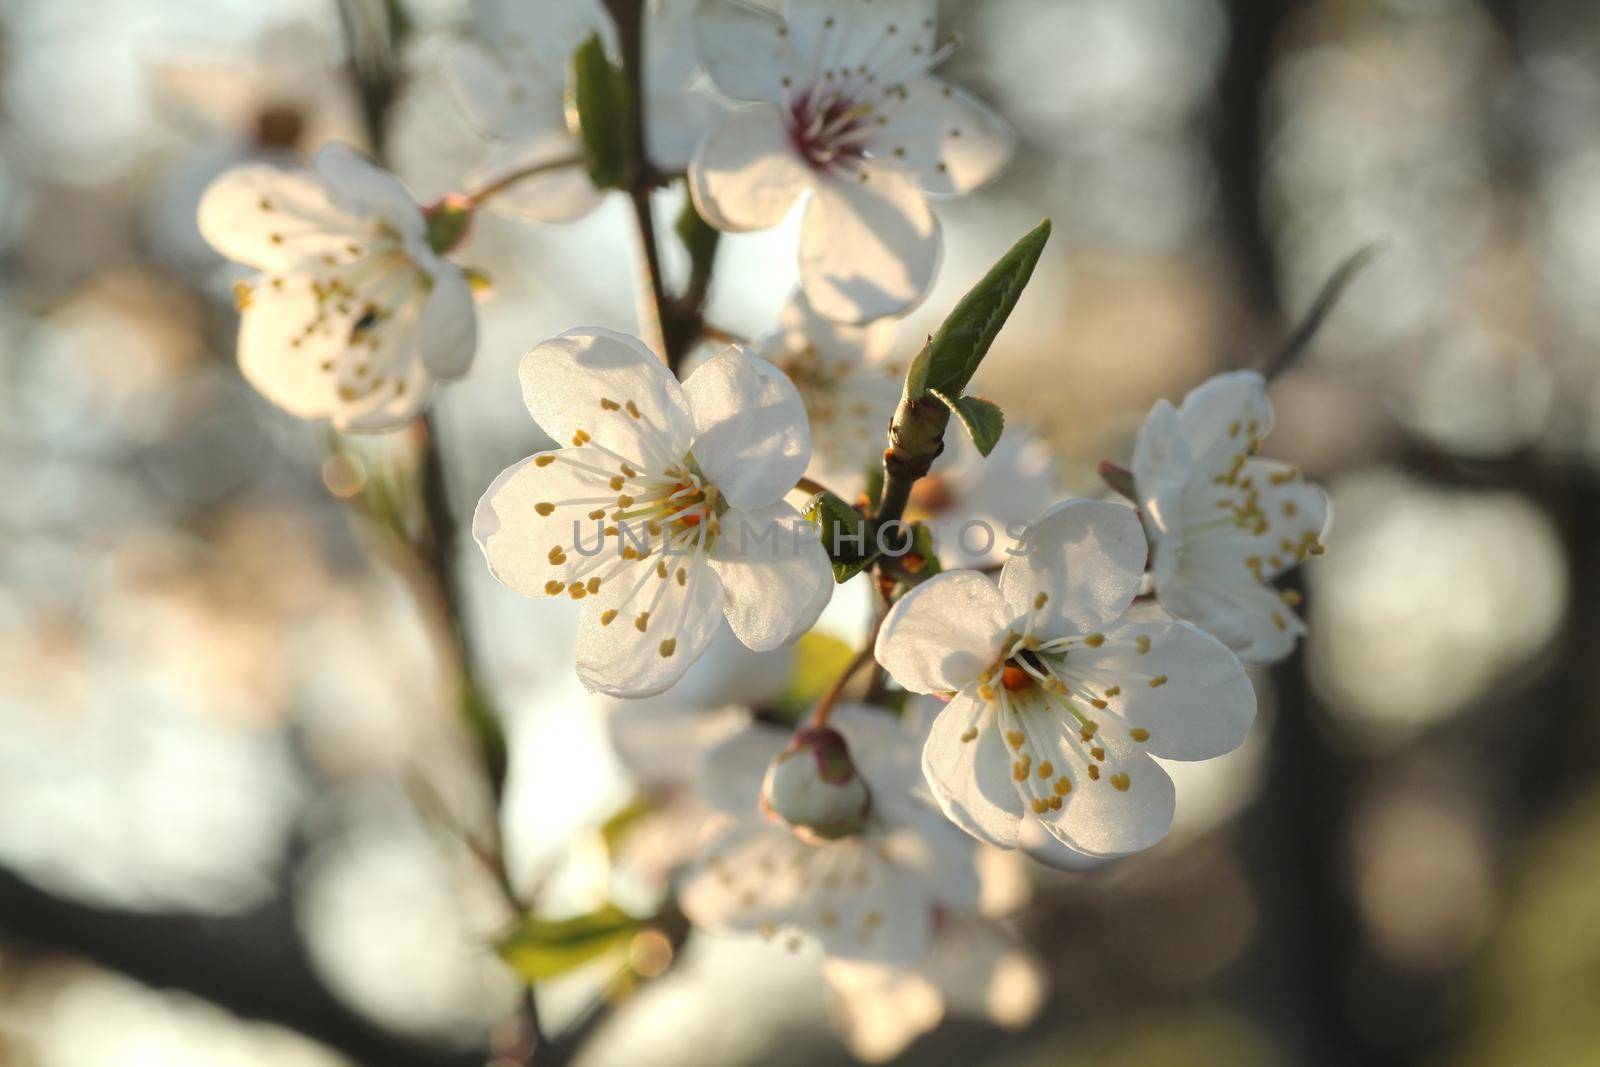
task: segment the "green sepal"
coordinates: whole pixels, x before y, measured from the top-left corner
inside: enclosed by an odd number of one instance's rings
[[[981,455],[987,457],[999,442],[1004,429],[1004,416],[1000,408],[992,402],[979,397],[967,396],[952,398],[937,390],[930,390],[932,395],[947,406],[965,428]]]
[[[820,538],[832,564],[836,582],[842,584],[871,565],[879,554],[865,518],[857,510],[832,492],[821,492],[807,502],[803,511],[807,520],[819,527]]]

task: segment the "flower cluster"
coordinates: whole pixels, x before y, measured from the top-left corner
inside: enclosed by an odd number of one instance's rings
[[[242,374],[280,408],[348,432],[399,429],[421,416],[437,381],[465,374],[477,344],[472,273],[452,261],[481,207],[547,223],[577,219],[619,189],[637,211],[644,264],[659,272],[651,195],[678,181],[689,205],[677,232],[702,284],[674,297],[658,272],[650,276],[657,344],[596,325],[571,329],[528,350],[519,367],[521,396],[538,429],[556,444],[506,468],[483,492],[471,525],[491,575],[517,595],[574,601],[576,677],[588,691],[636,702],[668,691],[724,633],[758,653],[787,647],[816,625],[837,584],[868,571],[876,635],[820,698],[813,690],[783,717],[750,693],[697,775],[706,840],[673,834],[674,862],[658,865],[701,930],[764,937],[820,956],[841,1028],[861,1056],[890,1056],[949,1008],[976,1003],[1007,1026],[1031,1017],[1043,991],[1039,966],[993,922],[979,869],[1050,851],[1081,868],[1155,846],[1172,827],[1178,792],[1162,761],[1207,761],[1238,748],[1254,723],[1256,699],[1245,667],[1282,660],[1304,631],[1295,594],[1272,583],[1322,547],[1328,500],[1293,468],[1255,455],[1273,422],[1262,375],[1228,372],[1151,411],[1116,487],[1133,502],[1058,498],[1061,475],[1051,449],[965,389],[1032,274],[1049,225],[1015,248],[918,351],[897,351],[897,321],[930,291],[942,252],[932,198],[969,193],[998,175],[1014,151],[1008,127],[975,99],[931,73],[956,45],[937,36],[934,0],[791,0],[784,16],[732,0],[659,0],[617,25],[596,0],[486,0],[475,8],[480,40],[456,42],[444,64],[462,109],[489,141],[487,163],[462,192],[420,206],[398,180],[343,145],[324,147],[312,172],[252,164],[223,174],[200,204],[200,229],[219,252],[257,272],[236,282]],[[800,287],[768,335],[746,343],[704,322],[717,234],[774,228],[801,202]],[[936,526],[986,525],[987,544],[937,543]],[[873,673],[859,701],[839,703],[860,669]],[[624,128],[607,141],[593,127],[607,116]],[[855,558],[838,550],[840,528],[857,538]]]

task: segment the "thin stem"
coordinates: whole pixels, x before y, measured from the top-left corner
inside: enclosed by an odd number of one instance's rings
[[[795,488],[814,496],[823,493],[831,493],[832,491],[819,482],[808,477],[801,477],[796,483]]]
[[[466,197],[475,207],[480,206],[487,200],[526,179],[564,168],[583,165],[582,157],[574,156],[538,163],[509,173],[477,190],[466,193]]]
[[[726,344],[749,345],[751,340],[746,337],[713,325],[709,323],[702,322],[700,327],[701,337],[714,342]]]
[[[882,627],[884,615],[880,615],[875,623],[872,631],[864,645],[824,693],[813,711],[810,721],[813,727],[823,727],[827,724],[835,706],[851,678],[867,663],[874,662],[874,653],[877,636]]]

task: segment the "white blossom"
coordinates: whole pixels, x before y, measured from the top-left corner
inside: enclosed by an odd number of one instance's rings
[[[475,353],[477,328],[471,288],[464,274],[430,248],[424,212],[398,180],[342,144],[331,144],[318,153],[315,171],[287,170],[264,164],[241,166],[222,174],[207,190],[198,209],[201,233],[221,254],[260,272],[234,287],[242,319],[237,352],[242,373],[265,397],[301,418],[330,418],[339,429],[376,431],[405,426],[427,402],[436,380],[464,375]]]
[[[733,346],[704,364],[680,386],[656,356],[635,338],[596,328],[579,328],[539,345],[523,359],[520,371],[524,400],[543,431],[570,446],[530,457],[504,471],[484,494],[473,529],[496,578],[525,596],[562,596],[583,602],[576,654],[579,678],[589,690],[630,698],[654,695],[670,687],[705,650],[726,617],[738,639],[756,651],[780,647],[810,628],[832,595],[832,569],[815,533],[783,499],[810,461],[810,436],[802,404],[791,383],[769,363]]]
[[[889,358],[898,331],[895,322],[886,318],[866,327],[843,325],[816,314],[802,291],[782,311],[776,332],[761,343],[757,352],[782,370],[795,385],[805,405],[813,433],[813,460],[809,474],[848,498],[859,493],[865,485],[865,472],[880,462],[889,423],[902,392],[905,367]]]
[[[1006,560],[1020,532],[1038,515],[1043,503],[1060,497],[1062,477],[1049,443],[1024,424],[1008,424],[998,444],[987,458],[981,454],[966,433],[953,423],[944,440],[945,448],[929,474],[915,483],[905,518],[934,524],[940,556],[948,565],[975,568],[998,566]]]
[[[799,198],[809,192],[799,250],[802,285],[818,313],[838,321],[862,323],[903,312],[927,295],[942,253],[940,229],[926,196],[966,194],[994,177],[1012,156],[1012,136],[1002,121],[972,97],[928,74],[954,46],[935,40],[935,0],[808,0],[787,4],[787,19],[734,0],[706,0],[697,29],[701,58],[717,87],[734,100],[751,102],[728,113],[701,145],[689,167],[690,191],[703,218],[720,230],[735,232],[769,229],[782,221]]]
[[[972,844],[918,798],[918,736],[882,710],[841,705],[829,721],[846,740],[874,801],[859,832],[831,839],[799,834],[766,816],[760,804],[760,778],[773,757],[786,748],[788,733],[773,727],[753,726],[710,751],[703,779],[709,800],[727,817],[682,887],[681,904],[693,923],[715,932],[755,933],[799,947],[808,940],[818,943],[827,957],[911,966],[924,959],[942,909],[975,910],[980,888]]]
[[[1190,392],[1178,409],[1163,399],[1154,406],[1139,434],[1132,466],[1141,510],[1151,545],[1154,588],[1163,608],[1176,617],[1194,622],[1222,640],[1249,664],[1269,664],[1289,655],[1306,627],[1294,610],[1299,594],[1275,590],[1271,582],[1308,556],[1322,553],[1321,539],[1328,520],[1328,500],[1321,488],[1305,482],[1294,467],[1254,455],[1274,422],[1264,379],[1253,371],[1220,374]]]
[[[1017,847],[1024,818],[1031,818],[1068,847],[1090,856],[1121,855],[1159,842],[1170,827],[1174,809],[1173,781],[1151,756],[1182,760],[1210,759],[1240,745],[1255,714],[1254,692],[1237,658],[1220,642],[1185,622],[1130,622],[1122,617],[1140,589],[1147,548],[1135,511],[1111,502],[1075,500],[1054,507],[1027,530],[1020,554],[1007,561],[997,584],[973,571],[945,571],[912,590],[890,611],[877,639],[876,658],[897,682],[912,692],[952,694],[953,699],[936,719],[922,758],[925,778],[946,815],[972,835],[1002,847]]]
[[[491,185],[503,176],[543,165],[582,160],[582,144],[568,121],[565,97],[572,54],[595,33],[609,40],[615,32],[597,0],[480,0],[475,6],[475,23],[481,40],[455,44],[447,57],[446,72],[457,99],[475,126],[494,142],[487,164],[471,179],[474,185]],[[653,166],[664,173],[683,172],[696,146],[723,110],[709,95],[692,88],[699,71],[692,22],[696,0],[653,0],[646,9],[644,70],[647,149]],[[555,224],[582,218],[598,206],[606,192],[594,186],[580,161],[517,181],[486,202],[492,211]]]

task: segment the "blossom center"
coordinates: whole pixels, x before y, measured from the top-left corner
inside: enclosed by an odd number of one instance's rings
[[[795,150],[814,170],[834,173],[851,172],[860,165],[865,155],[865,145],[871,133],[872,105],[858,100],[844,92],[814,86],[793,92],[787,100],[786,118],[791,142]]]

